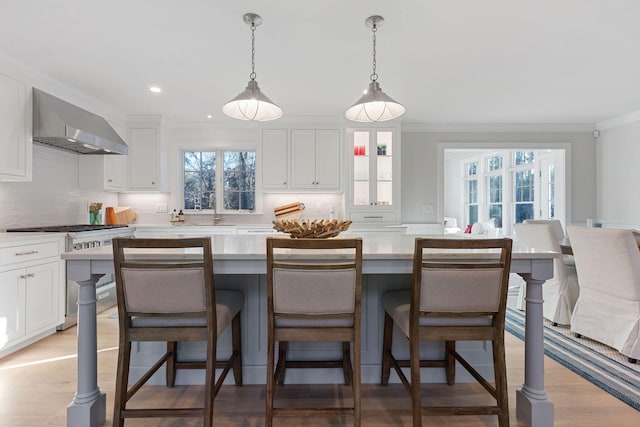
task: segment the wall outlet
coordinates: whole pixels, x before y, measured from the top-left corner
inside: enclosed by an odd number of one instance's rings
[[[156,208],[155,212],[158,213],[168,213],[168,204],[164,203],[156,203]]]
[[[424,205],[423,203],[423,209],[422,207],[423,213],[431,214],[434,213],[434,205],[429,203],[425,203]]]

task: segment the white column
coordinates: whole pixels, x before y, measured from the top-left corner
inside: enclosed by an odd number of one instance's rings
[[[526,282],[526,313],[525,336],[525,380],[521,389],[516,391],[516,408],[517,418],[530,427],[552,427],[554,423],[554,413],[553,404],[547,397],[544,388],[544,365],[543,304],[542,285],[545,281],[532,278],[532,274],[521,274]]]
[[[104,423],[106,416],[106,395],[99,390],[97,382],[97,334],[96,311],[96,289],[95,284],[102,275],[91,275],[91,280],[79,281],[77,329],[78,339],[77,370],[77,390],[73,400],[67,408],[67,427],[96,427]]]

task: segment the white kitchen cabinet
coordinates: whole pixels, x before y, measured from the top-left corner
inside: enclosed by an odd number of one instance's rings
[[[0,181],[32,181],[32,161],[31,116],[27,85],[6,75],[0,74]]]
[[[126,190],[126,185],[125,181],[126,175],[126,165],[127,157],[123,155],[85,155],[79,157],[79,187],[81,190],[102,191],[114,191],[119,192]]]
[[[127,155],[119,155],[112,154],[108,155],[87,155],[79,156],[79,187],[82,190],[99,191],[109,191],[120,192],[126,190],[126,181]],[[118,125],[117,123],[109,122],[116,132],[126,141],[126,131],[123,126]]]
[[[55,333],[56,327],[64,321],[64,301],[65,275],[64,263],[60,258],[64,245],[64,236],[46,236],[42,238],[4,238],[0,240],[0,358],[47,335]]]
[[[356,223],[360,222],[369,223],[400,223],[400,150],[399,131],[395,128],[355,128],[349,130],[350,144],[349,151],[350,163],[349,214],[349,218]]]
[[[142,238],[173,237],[195,237],[215,235],[223,235],[236,234],[236,225],[181,225],[173,226],[169,225],[165,226],[158,225],[156,226],[136,226],[135,237]]]
[[[335,129],[325,130],[307,130],[293,129],[291,133],[291,145],[290,149],[291,155],[290,167],[291,173],[291,189],[307,189],[340,190],[340,131]]]
[[[144,121],[136,121],[128,123],[128,145],[129,151],[127,167],[128,171],[127,191],[145,191],[168,192],[168,156],[162,124],[160,118],[155,117]]]
[[[265,129],[262,133],[261,155],[262,157],[262,187],[269,190],[278,189],[288,189],[288,141],[286,129]]]

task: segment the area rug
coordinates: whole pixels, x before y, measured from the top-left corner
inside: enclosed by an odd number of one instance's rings
[[[544,340],[545,354],[551,358],[637,410],[640,410],[640,364],[629,363],[626,358],[612,348],[587,338],[576,338],[567,326],[555,326],[545,319],[544,332]],[[507,331],[524,341],[524,313],[508,306],[505,326]]]

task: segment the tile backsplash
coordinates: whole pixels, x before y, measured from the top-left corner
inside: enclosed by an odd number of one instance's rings
[[[0,230],[17,227],[75,224],[85,224],[89,223],[88,203],[93,202],[102,202],[105,206],[118,204],[118,195],[114,193],[80,191],[78,187],[78,155],[33,144],[33,182],[0,182]]]
[[[89,222],[88,204],[92,202],[103,202],[103,220],[105,206],[129,206],[138,214],[137,224],[169,225],[169,213],[157,213],[158,207],[166,204],[169,212],[178,207],[171,193],[124,193],[94,192],[79,190],[78,179],[78,155],[34,144],[33,149],[33,182],[0,182],[0,229],[34,226],[85,224]],[[264,193],[262,199],[262,211],[257,213],[219,215],[224,219],[222,223],[235,224],[270,224],[275,218],[273,211],[276,206],[296,202],[304,203],[307,209],[297,217],[313,219],[328,219],[332,216],[337,219],[344,218],[343,193]],[[213,224],[213,215],[209,214],[185,215],[186,222],[200,224]]]

